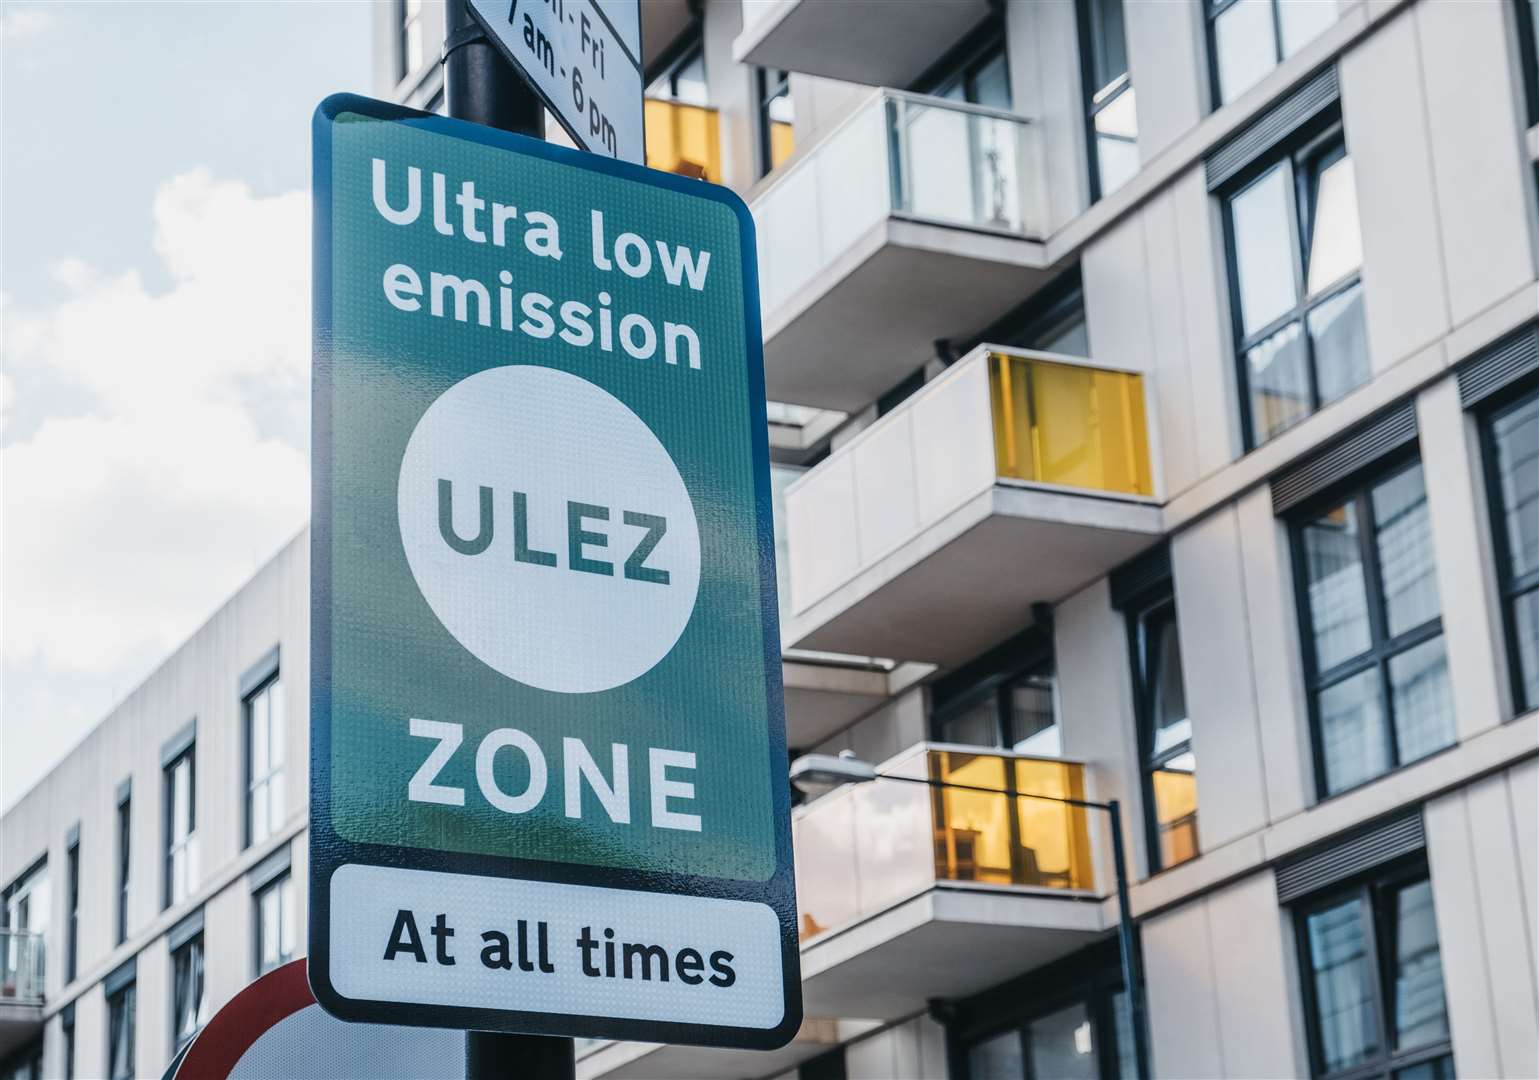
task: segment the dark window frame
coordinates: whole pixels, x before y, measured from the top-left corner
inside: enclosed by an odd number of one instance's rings
[[[64,1080],[73,1080],[75,1073],[76,1040],[75,1012],[73,1002],[60,1013],[61,1032],[63,1043],[63,1066],[60,1073]]]
[[[1019,1040],[1023,1075],[1027,1080],[1053,1080],[1033,1076],[1029,1028],[1034,1021],[1082,1003],[1092,1026],[1098,1072],[1101,1077],[1118,1078],[1120,1057],[1115,1005],[1116,995],[1125,992],[1116,942],[1105,942],[1087,947],[1018,978],[986,990],[969,999],[948,1004],[947,1031],[949,1074],[959,1080],[970,1080],[969,1051],[974,1046],[1014,1030]]]
[[[1311,752],[1317,803],[1339,797],[1456,746],[1457,740],[1410,763],[1400,758],[1388,663],[1395,657],[1443,635],[1441,595],[1438,615],[1393,637],[1388,634],[1387,611],[1377,548],[1378,523],[1372,507],[1373,489],[1421,463],[1419,443],[1414,442],[1374,462],[1372,467],[1353,475],[1292,510],[1287,519],[1294,586],[1311,740]],[[1303,530],[1323,512],[1349,502],[1354,503],[1359,522],[1359,554],[1369,626],[1370,646],[1366,649],[1322,672],[1318,669]],[[1387,769],[1350,787],[1328,792],[1325,752],[1319,707],[1320,693],[1369,670],[1377,670],[1379,696],[1389,753]]]
[[[292,870],[286,869],[256,887],[252,892],[253,931],[252,936],[252,971],[255,978],[284,965],[299,954],[284,957],[282,953],[282,896],[281,889],[286,885],[293,890]],[[262,900],[271,892],[277,892],[280,917],[279,940],[279,960],[273,968],[264,968],[262,959],[263,945]]]
[[[80,842],[77,834],[66,849],[65,869],[67,879],[65,883],[67,907],[66,916],[65,966],[65,986],[75,981],[78,971],[78,940],[80,905]]]
[[[1076,7],[1079,47],[1090,202],[1094,204],[1107,194],[1102,188],[1096,116],[1132,90],[1130,57],[1120,76],[1103,85],[1097,85],[1095,57],[1095,44],[1102,32],[1097,0],[1077,0]],[[1106,90],[1111,90],[1104,100],[1097,102],[1095,96]],[[1124,27],[1124,48],[1126,52],[1126,32]]]
[[[271,761],[271,702],[269,702],[269,769],[261,778],[254,776],[254,713],[253,706],[257,698],[276,689],[281,694],[281,670],[276,668],[242,697],[241,704],[244,751],[244,824],[243,849],[251,847],[255,840],[255,796],[258,785],[269,785],[269,801],[271,797],[270,783],[275,776],[280,776],[284,770],[283,762],[274,768]],[[269,840],[279,831],[277,826],[262,838],[262,842]],[[284,742],[286,752],[287,738]]]
[[[1347,883],[1338,884],[1291,905],[1297,968],[1299,972],[1310,1073],[1317,1080],[1382,1080],[1423,1062],[1453,1056],[1451,1039],[1402,1052],[1391,1049],[1393,1038],[1392,1014],[1390,1010],[1391,950],[1394,913],[1387,910],[1387,900],[1406,888],[1430,879],[1425,855],[1420,853],[1376,869]],[[1374,1009],[1381,1043],[1378,1055],[1369,1062],[1327,1073],[1323,1067],[1323,1042],[1317,1021],[1319,1013],[1308,933],[1308,917],[1356,897],[1362,902],[1363,915],[1369,922],[1362,937],[1369,951],[1368,963],[1375,976],[1372,984]],[[1443,984],[1445,1016],[1447,1008],[1446,977]]]
[[[942,96],[958,85],[962,85],[964,101],[976,103],[976,80],[979,73],[997,58],[1003,58],[1008,86],[1010,67],[1008,36],[1003,17],[996,12],[992,12],[934,63],[909,84],[907,92],[931,96]]]
[[[207,1000],[206,957],[204,933],[200,930],[170,951],[170,1031],[169,1042],[173,1055],[194,1038],[203,1025],[197,1018]],[[190,1002],[182,1000],[184,985],[178,968],[185,961],[194,967],[188,977],[195,988],[195,999]],[[184,1005],[192,1005],[195,1028],[184,1038],[179,1036]]]
[[[781,96],[790,97],[791,93],[790,80],[791,72],[783,69],[772,69],[760,67],[755,69],[755,87],[757,98],[756,108],[758,128],[758,165],[760,178],[769,175],[777,166],[773,159],[772,135],[774,122],[770,116],[770,105]],[[776,74],[772,86],[770,76],[771,70]]]
[[[1140,775],[1140,791],[1143,804],[1144,831],[1150,876],[1190,860],[1165,865],[1160,840],[1157,804],[1154,795],[1153,775],[1176,757],[1193,752],[1191,737],[1158,753],[1154,751],[1154,716],[1151,698],[1153,688],[1150,682],[1150,643],[1147,631],[1149,618],[1168,610],[1171,621],[1176,626],[1179,645],[1179,624],[1176,618],[1176,603],[1172,581],[1168,578],[1139,596],[1127,612],[1127,621]],[[1197,838],[1192,859],[1201,854],[1200,835],[1193,826]]]
[[[930,711],[929,727],[932,740],[950,745],[971,746],[980,751],[999,751],[1014,753],[1009,722],[1012,712],[1010,694],[1023,681],[1049,672],[1053,685],[1053,705],[1054,725],[1062,727],[1056,659],[1050,647],[1020,663],[1004,666],[978,679],[977,685],[933,706]],[[991,698],[994,700],[995,744],[989,747],[956,742],[943,738],[945,724]]]
[[[1519,598],[1539,591],[1539,568],[1517,578],[1512,574],[1513,557],[1504,519],[1505,505],[1496,450],[1494,425],[1501,417],[1539,399],[1539,376],[1527,376],[1480,406],[1478,425],[1483,474],[1497,576],[1498,595],[1501,606],[1508,673],[1515,713],[1519,715],[1539,708],[1539,700],[1527,700],[1515,607]]]
[[[1223,224],[1225,261],[1242,434],[1247,454],[1284,433],[1286,428],[1265,439],[1258,438],[1252,407],[1248,351],[1297,322],[1309,376],[1310,398],[1308,416],[1314,415],[1325,405],[1320,396],[1320,381],[1313,340],[1308,329],[1309,314],[1362,284],[1362,265],[1311,297],[1308,291],[1308,262],[1303,244],[1311,232],[1316,204],[1316,179],[1326,168],[1349,156],[1339,105],[1334,105],[1289,139],[1258,158],[1216,192],[1220,196]],[[1247,335],[1244,326],[1236,231],[1233,218],[1233,201],[1284,162],[1288,164],[1292,271],[1296,297],[1293,307]]]
[[[181,845],[182,851],[195,841],[197,830],[197,785],[196,740],[181,750],[162,767],[163,841],[163,910],[170,908],[174,902],[184,902],[187,896],[173,901],[174,858],[177,848],[174,841],[175,785],[174,771],[185,761],[188,766],[188,832]],[[193,887],[189,881],[188,891],[190,896]]]
[[[1514,0],[1513,4],[1523,82],[1524,100],[1527,112],[1527,125],[1531,127],[1539,123],[1539,29],[1534,22],[1536,13],[1530,0]]]
[[[702,78],[706,85],[709,96],[709,84],[706,76],[703,27],[697,20],[691,29],[682,34],[663,56],[658,59],[647,73],[645,91],[649,91],[659,82],[666,79],[668,83],[668,97],[660,100],[677,101],[679,75],[698,58],[701,64]]]
[[[115,927],[115,945],[122,945],[127,939],[128,918],[130,901],[132,837],[132,793],[125,792],[118,802],[116,819],[117,871],[118,878],[116,896]]]
[[[114,1056],[114,1018],[121,1016],[127,1043],[128,1078],[137,1075],[137,1000],[136,981],[131,979],[106,996],[107,1014],[107,1037],[105,1041],[106,1064],[102,1075],[110,1080],[117,1080],[112,1068]]]

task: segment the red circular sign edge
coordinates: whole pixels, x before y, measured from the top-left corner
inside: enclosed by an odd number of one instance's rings
[[[227,1003],[197,1035],[175,1074],[176,1080],[226,1080],[240,1059],[260,1037],[287,1017],[317,1002],[308,984],[306,958],[300,958],[271,971],[246,987]]]

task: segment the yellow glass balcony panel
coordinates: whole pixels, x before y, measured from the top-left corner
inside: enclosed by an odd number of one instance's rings
[[[644,102],[646,134],[646,156],[649,167],[686,176],[721,182],[720,126],[718,112],[713,108],[657,99],[649,99]]]
[[[790,122],[778,121],[772,121],[770,125],[770,164],[772,169],[779,166],[783,162],[790,157],[794,150],[794,131],[793,126]]]
[[[989,356],[990,395],[998,475],[1004,478],[1145,496],[1153,494],[1142,375],[997,353]]]
[[[993,755],[934,750],[929,757],[931,779],[990,790],[980,791],[935,788],[932,798],[935,820],[936,874],[939,879],[1069,889],[1093,888],[1087,810],[1045,800],[1021,798],[1024,793],[1061,798],[1083,798],[1082,767],[1076,764],[1034,759],[1009,759]]]

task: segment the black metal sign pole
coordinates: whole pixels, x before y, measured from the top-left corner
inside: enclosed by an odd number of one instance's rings
[[[464,0],[448,0],[445,6],[446,34],[443,58],[447,105],[449,116],[543,139],[545,107],[537,95],[489,41],[468,10]],[[467,1080],[573,1080],[575,1074],[574,1041],[570,1038],[467,1031],[465,1059]]]

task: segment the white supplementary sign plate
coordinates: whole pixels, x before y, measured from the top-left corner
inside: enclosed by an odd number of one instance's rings
[[[340,867],[331,880],[331,973],[337,990],[352,998],[695,1023],[774,1028],[785,1015],[777,916],[769,906],[749,902],[352,864]]]
[[[468,0],[470,9],[510,62],[516,65],[583,150],[645,165],[639,0]]]

